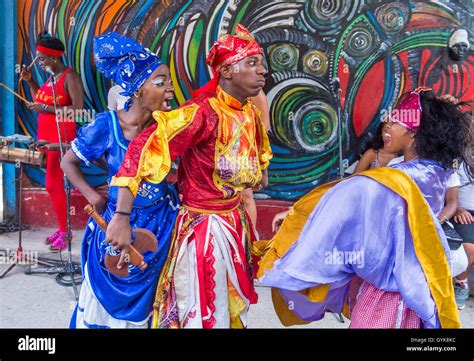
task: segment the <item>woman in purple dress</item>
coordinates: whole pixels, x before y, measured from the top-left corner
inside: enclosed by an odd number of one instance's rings
[[[310,192],[293,206],[278,232],[269,244],[262,248],[265,254],[261,262],[258,276],[263,284],[273,287],[272,293],[275,309],[283,324],[288,325],[311,322],[323,318],[325,312],[343,313],[351,319],[351,328],[415,328],[460,327],[450,270],[450,254],[446,239],[436,215],[443,208],[447,180],[452,173],[454,161],[465,158],[464,151],[467,146],[471,118],[462,112],[458,105],[436,97],[431,90],[418,89],[405,95],[396,108],[384,120],[389,122],[383,135],[386,150],[392,153],[403,153],[406,161],[392,167],[373,169],[344,180],[321,186]]]

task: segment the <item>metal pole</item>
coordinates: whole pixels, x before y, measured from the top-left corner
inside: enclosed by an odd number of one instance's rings
[[[344,168],[343,159],[342,138],[343,137],[342,130],[342,120],[341,115],[340,96],[341,90],[339,86],[336,90],[337,95],[336,100],[337,98],[337,103],[338,125],[338,136],[339,164],[339,178],[343,178],[344,176]]]
[[[79,295],[74,277],[75,271],[72,259],[72,248],[71,244],[72,238],[71,224],[70,213],[70,184],[68,179],[64,173],[64,180],[66,187],[67,226],[67,231],[68,259],[66,263],[64,273],[70,276],[72,288],[77,302]],[[58,135],[59,146],[60,152],[60,160],[61,162],[65,154],[65,150],[63,147],[63,140],[61,134],[60,123],[57,114],[58,106],[56,102],[56,96],[55,87],[58,79],[54,73],[52,76],[52,87],[54,107],[55,117]],[[64,121],[64,115],[62,110],[60,119]]]
[[[0,13],[4,15],[0,17],[0,81],[12,89],[17,86],[16,79],[17,47],[17,1],[0,1]],[[4,209],[3,216],[5,220],[12,220],[16,218],[17,195],[16,194],[17,187],[15,182],[17,171],[15,164],[9,164],[3,163],[3,189]],[[15,106],[16,102],[14,96],[8,92],[0,91],[0,115],[3,135],[9,135],[16,134],[16,115]]]

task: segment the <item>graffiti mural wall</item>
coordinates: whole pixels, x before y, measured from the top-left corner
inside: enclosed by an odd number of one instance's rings
[[[292,1],[208,0],[146,1],[51,1],[19,0],[19,64],[28,64],[34,57],[35,35],[44,30],[62,39],[66,46],[65,62],[80,72],[86,91],[86,106],[98,112],[105,109],[109,82],[96,71],[92,55],[92,37],[111,30],[133,37],[161,56],[170,67],[176,90],[177,105],[189,99],[191,92],[207,81],[211,73],[205,62],[205,56],[219,34],[231,32],[239,22],[252,32],[263,48],[269,73],[265,90],[270,104],[271,122],[271,139],[274,156],[270,169],[270,185],[259,197],[295,200],[317,185],[335,179],[338,173],[339,139],[342,144],[344,163],[347,167],[356,160],[362,146],[378,126],[382,110],[394,105],[401,93],[421,85],[432,87],[438,94],[448,93],[472,104],[474,92],[472,81],[474,58],[471,48],[473,30],[470,13],[474,10],[471,0],[443,1],[300,0]],[[25,133],[35,135],[36,116],[20,106],[18,114],[19,125]],[[90,178],[97,185],[105,179],[100,171],[89,168]],[[37,65],[32,72],[39,83],[45,82],[46,76]],[[43,183],[41,170],[29,170],[30,178]],[[339,121],[344,135],[340,140],[337,131]],[[20,89],[25,95],[28,89]]]

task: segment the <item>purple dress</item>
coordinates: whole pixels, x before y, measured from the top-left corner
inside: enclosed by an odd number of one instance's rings
[[[348,294],[351,281],[357,276],[366,283],[381,291],[397,293],[405,308],[413,311],[420,320],[423,327],[430,328],[440,327],[436,306],[421,266],[415,254],[413,241],[407,220],[407,207],[405,201],[391,190],[370,178],[362,176],[358,176],[340,182],[325,193],[308,218],[297,240],[281,258],[275,261],[273,267],[259,280],[265,285],[277,288],[286,303],[292,305],[292,311],[302,320],[308,322],[322,319],[326,311],[337,313],[342,312],[345,298]],[[431,209],[432,219],[443,208],[447,179],[453,171],[445,170],[438,162],[426,160],[414,160],[393,166],[409,175],[418,186]],[[323,284],[331,286],[324,302],[311,302],[300,291]],[[435,222],[444,249],[449,258],[449,248],[439,223]],[[401,327],[411,327],[402,321]]]

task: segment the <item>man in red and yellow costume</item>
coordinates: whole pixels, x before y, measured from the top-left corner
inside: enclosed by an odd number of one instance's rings
[[[213,46],[207,59],[215,75],[214,79],[198,92],[195,98],[173,111],[152,113],[157,123],[146,130],[130,144],[124,162],[111,184],[120,187],[116,216],[110,221],[106,238],[126,255],[131,235],[128,214],[141,181],[161,182],[169,171],[172,160],[179,156],[178,185],[183,205],[177,220],[171,249],[159,281],[154,308],[152,327],[167,328],[245,328],[249,305],[258,302],[253,283],[252,244],[255,240],[254,228],[242,205],[241,191],[265,182],[266,169],[272,156],[268,138],[256,107],[249,98],[258,95],[265,83],[262,51],[247,29],[237,24],[235,36],[223,35]]]

